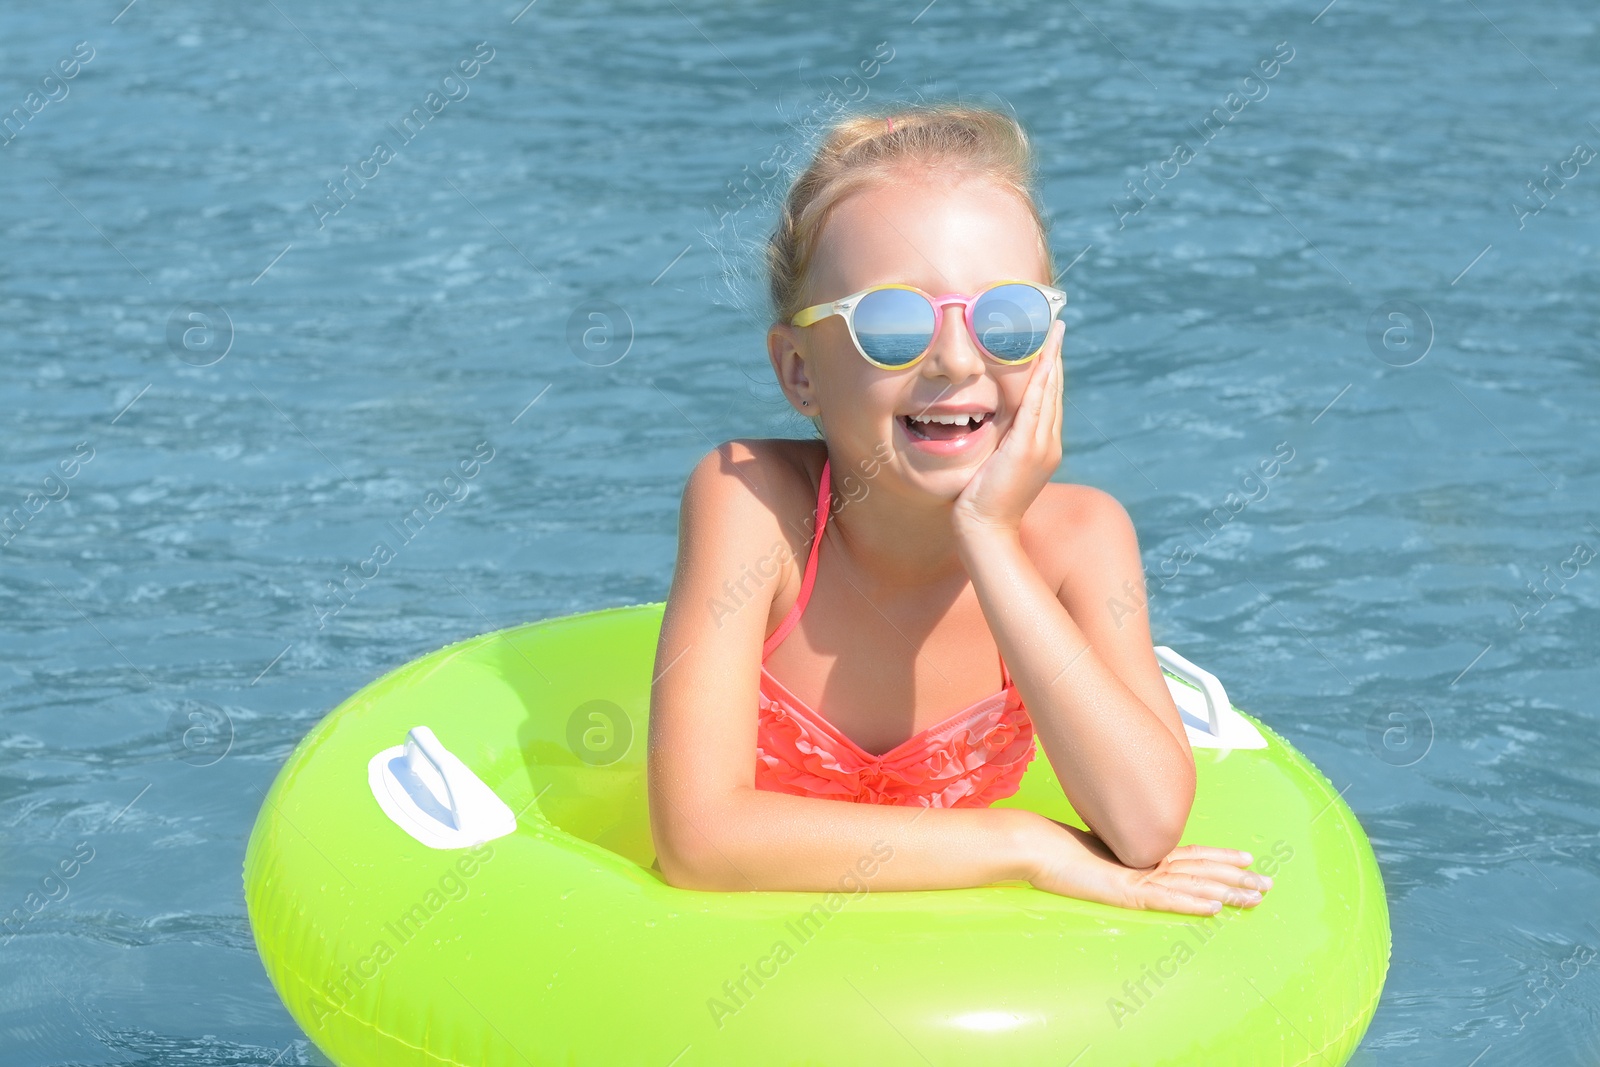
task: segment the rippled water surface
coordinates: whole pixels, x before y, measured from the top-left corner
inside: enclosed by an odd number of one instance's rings
[[[1600,158],[1596,11],[1579,3],[1048,4],[760,5],[164,3],[112,0],[0,11],[0,110],[18,108],[0,152],[0,357],[3,361],[3,700],[0,704],[0,913],[22,905],[63,862],[75,874],[0,939],[0,1060],[9,1065],[319,1063],[273,993],[253,949],[240,889],[243,847],[265,789],[296,740],[363,682],[446,642],[518,622],[666,596],[682,479],[711,444],[737,436],[807,436],[782,402],[764,357],[758,257],[780,166],[841,103],[929,97],[1010,103],[1035,137],[1068,306],[1066,456],[1060,477],[1109,489],[1134,515],[1148,567],[1156,639],[1207,667],[1326,771],[1368,828],[1387,883],[1394,935],[1393,967],[1357,1064],[1557,1064],[1600,1060],[1600,960],[1600,850],[1600,564],[1576,562],[1600,549],[1600,377],[1595,349]],[[326,592],[484,445],[493,456],[345,606]],[[404,141],[396,126],[437,91],[444,105]],[[476,76],[447,89],[444,75],[476,58]],[[1289,454],[1270,481],[1250,473]]]

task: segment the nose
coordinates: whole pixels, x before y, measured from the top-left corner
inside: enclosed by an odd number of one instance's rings
[[[923,362],[927,372],[933,375],[946,377],[953,382],[961,382],[984,371],[984,358],[973,342],[965,320],[966,306],[957,300],[943,301],[943,318],[932,348]]]

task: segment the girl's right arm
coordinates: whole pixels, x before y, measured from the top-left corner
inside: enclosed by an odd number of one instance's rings
[[[1024,828],[1024,851],[1033,859],[1027,878],[1035,887],[1067,896],[1123,907],[1205,915],[1216,914],[1224,903],[1253,908],[1272,885],[1271,877],[1244,869],[1254,860],[1248,852],[1197,845],[1179,846],[1151,868],[1130,868],[1119,861],[1111,850],[1093,834],[1039,815],[1031,826]]]
[[[784,486],[782,480],[803,477],[761,441],[732,441],[709,453],[690,474],[681,501],[677,563],[660,630],[652,687],[647,765],[651,827],[662,875],[672,885],[703,890],[830,891],[853,879],[875,890],[959,888],[1027,878],[1033,862],[1027,851],[1031,813],[1015,809],[967,808],[943,809],[864,804],[783,794],[754,788],[760,660],[770,608],[789,566],[756,565],[765,560],[805,559],[814,522],[789,531],[782,528],[783,500],[815,493],[801,484]]]
[[[1026,880],[1047,891],[1127,907],[1211,913],[1210,900],[1252,904],[1237,888],[1260,876],[1241,870],[1232,850],[1179,848],[1154,868],[1139,870],[1122,866],[1095,837],[1019,808],[914,808],[803,797],[754,789],[759,673],[767,620],[787,566],[764,578],[762,561],[806,557],[813,525],[787,532],[781,525],[783,479],[800,477],[762,442],[732,441],[709,453],[690,474],[681,501],[677,562],[659,637],[652,684],[647,765],[651,827],[662,875],[674,887],[725,891],[836,891],[861,885],[878,890],[960,888]],[[799,484],[787,492],[805,496],[811,489]]]

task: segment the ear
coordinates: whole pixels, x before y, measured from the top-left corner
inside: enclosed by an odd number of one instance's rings
[[[780,387],[797,412],[808,417],[814,417],[820,414],[819,404],[808,375],[799,328],[779,323],[771,327],[767,336],[768,355]]]

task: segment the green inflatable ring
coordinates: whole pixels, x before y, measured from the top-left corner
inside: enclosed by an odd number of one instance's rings
[[[871,874],[893,854],[886,844],[841,876],[839,893],[701,892],[671,888],[654,869],[644,770],[651,670],[663,606],[659,602],[548,620],[461,641],[399,668],[350,697],[308,734],[278,774],[249,839],[244,892],[257,948],[277,992],[310,1039],[340,1067],[414,1065],[894,1065],[1345,1064],[1371,1021],[1388,967],[1390,936],[1383,884],[1369,843],[1351,809],[1312,764],[1273,731],[1229,708],[1265,748],[1196,748],[1198,794],[1183,841],[1249,849],[1276,883],[1261,905],[1206,918],[1112,908],[1009,883],[959,891],[871,892]],[[455,819],[511,831],[473,846],[433,848],[398,826],[376,784],[389,771],[463,805]],[[1006,804],[1079,825],[1041,751]],[[419,741],[400,749],[415,726],[429,726],[450,757]]]

